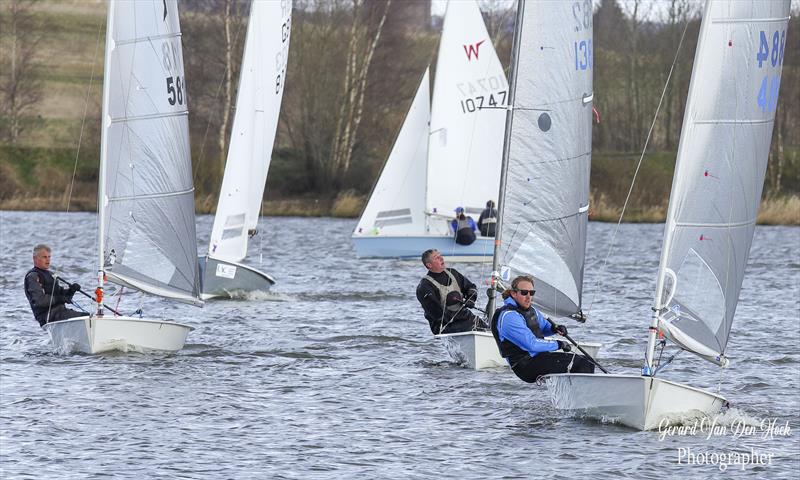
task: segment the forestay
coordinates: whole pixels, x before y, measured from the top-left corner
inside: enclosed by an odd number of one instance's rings
[[[464,206],[471,215],[479,214],[487,200],[496,198],[499,182],[505,112],[508,92],[506,77],[486,29],[479,8],[474,1],[448,1],[438,55],[431,118],[427,180],[427,212],[453,217],[455,207]],[[446,222],[437,222],[431,225],[430,233],[448,235],[449,231]]]
[[[513,68],[514,103],[510,127],[505,190],[502,200],[501,242],[497,260],[504,278],[508,279],[519,274],[534,275],[537,305],[550,315],[565,316],[580,312],[588,215],[589,179],[591,156],[592,79],[592,4],[589,0],[580,2],[520,1],[517,63]]]
[[[182,55],[180,27],[176,0],[161,2],[109,2],[103,105],[102,147],[98,198],[100,223],[99,246],[101,267],[112,281],[150,293],[198,304],[198,273],[192,176],[188,130],[187,94]]]
[[[767,163],[784,57],[790,0],[766,0],[755,2],[708,2],[704,15],[696,54],[674,176],[656,294],[656,305],[663,307],[658,320],[668,337],[684,348],[714,362],[723,363],[755,226]]]
[[[209,245],[209,255],[215,258],[235,262],[241,261],[246,255],[250,230],[256,229],[276,132],[282,96],[285,83],[290,34],[292,2],[288,0],[266,2],[262,1],[252,1],[238,90],[235,117],[221,190]]]
[[[425,185],[430,114],[430,90],[429,70],[426,69],[403,124],[382,172],[356,228],[354,234],[369,234],[420,235],[425,233]]]

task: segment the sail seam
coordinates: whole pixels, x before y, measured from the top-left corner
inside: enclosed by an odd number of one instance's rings
[[[756,219],[752,219],[744,221],[733,223],[704,223],[676,222],[675,227],[697,227],[720,228],[738,227],[745,226],[753,225],[756,223]]]
[[[721,24],[744,23],[769,23],[786,22],[791,18],[787,16],[788,17],[772,18],[757,18],[735,19],[713,19],[710,21],[714,24]]]
[[[121,46],[139,43],[150,42],[158,40],[165,39],[180,37],[182,36],[181,33],[172,33],[168,34],[154,36],[140,37],[128,40],[120,41],[116,41],[116,46]]]
[[[129,116],[121,117],[115,118],[117,119],[112,118],[111,122],[112,124],[125,122],[129,121],[133,121],[154,119],[171,117],[184,116],[188,116],[188,110],[181,110],[183,111],[157,114],[146,115],[140,116]]]
[[[736,120],[722,119],[720,120],[695,120],[693,124],[750,124],[754,125],[759,124],[766,124],[773,123],[774,119],[743,120]]]
[[[137,195],[121,197],[109,197],[108,202],[126,201],[140,199],[149,199],[179,196],[194,192],[194,186],[193,188],[175,192],[169,192],[153,194],[149,194]]]

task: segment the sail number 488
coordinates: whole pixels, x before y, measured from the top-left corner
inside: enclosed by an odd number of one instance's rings
[[[785,47],[786,31],[774,31],[771,37],[771,45],[768,39],[767,35],[764,31],[760,31],[760,36],[759,47],[756,57],[758,64],[758,68],[762,68],[767,61],[767,66],[778,67],[779,69],[771,78],[768,74],[763,76],[757,97],[757,104],[759,109],[764,112],[771,112],[776,109],[780,84],[780,68],[783,63]]]
[[[170,105],[184,105],[184,95],[185,81],[179,76],[174,77],[167,77],[166,81],[168,97],[168,101]]]

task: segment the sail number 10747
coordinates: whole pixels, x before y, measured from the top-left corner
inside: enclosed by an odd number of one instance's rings
[[[772,32],[771,39],[771,44],[765,31],[760,31],[759,40],[759,48],[756,57],[759,69],[765,65],[779,68],[771,77],[767,74],[763,76],[757,96],[757,106],[763,112],[771,112],[776,109],[780,84],[780,68],[783,63],[785,47],[786,30]]]

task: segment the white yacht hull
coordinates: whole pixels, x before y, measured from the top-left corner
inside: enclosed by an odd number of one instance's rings
[[[711,416],[729,404],[722,396],[656,377],[626,375],[582,374],[556,374],[543,377],[554,406],[560,410],[569,412],[577,416],[585,416],[606,422],[617,423],[639,430],[649,430],[670,425],[684,424],[688,419]]]
[[[434,337],[442,340],[448,352],[454,360],[472,369],[478,370],[486,368],[504,367],[508,365],[505,359],[501,356],[495,340],[491,332],[479,331],[472,331],[437,335]],[[591,357],[595,358],[600,349],[601,343],[578,343]],[[572,352],[580,354],[578,350],[573,348]]]
[[[456,244],[452,235],[373,235],[361,235],[355,234],[352,238],[357,257],[362,258],[390,258],[419,260],[423,252],[429,249],[437,249],[443,254],[448,262],[471,262],[492,261],[494,238],[478,236],[474,243],[467,246]]]
[[[43,328],[49,333],[52,345],[61,353],[78,352],[93,354],[111,351],[135,351],[144,353],[152,351],[177,351],[182,349],[189,333],[194,327],[168,321],[152,320],[121,316],[85,316],[48,323]]]

